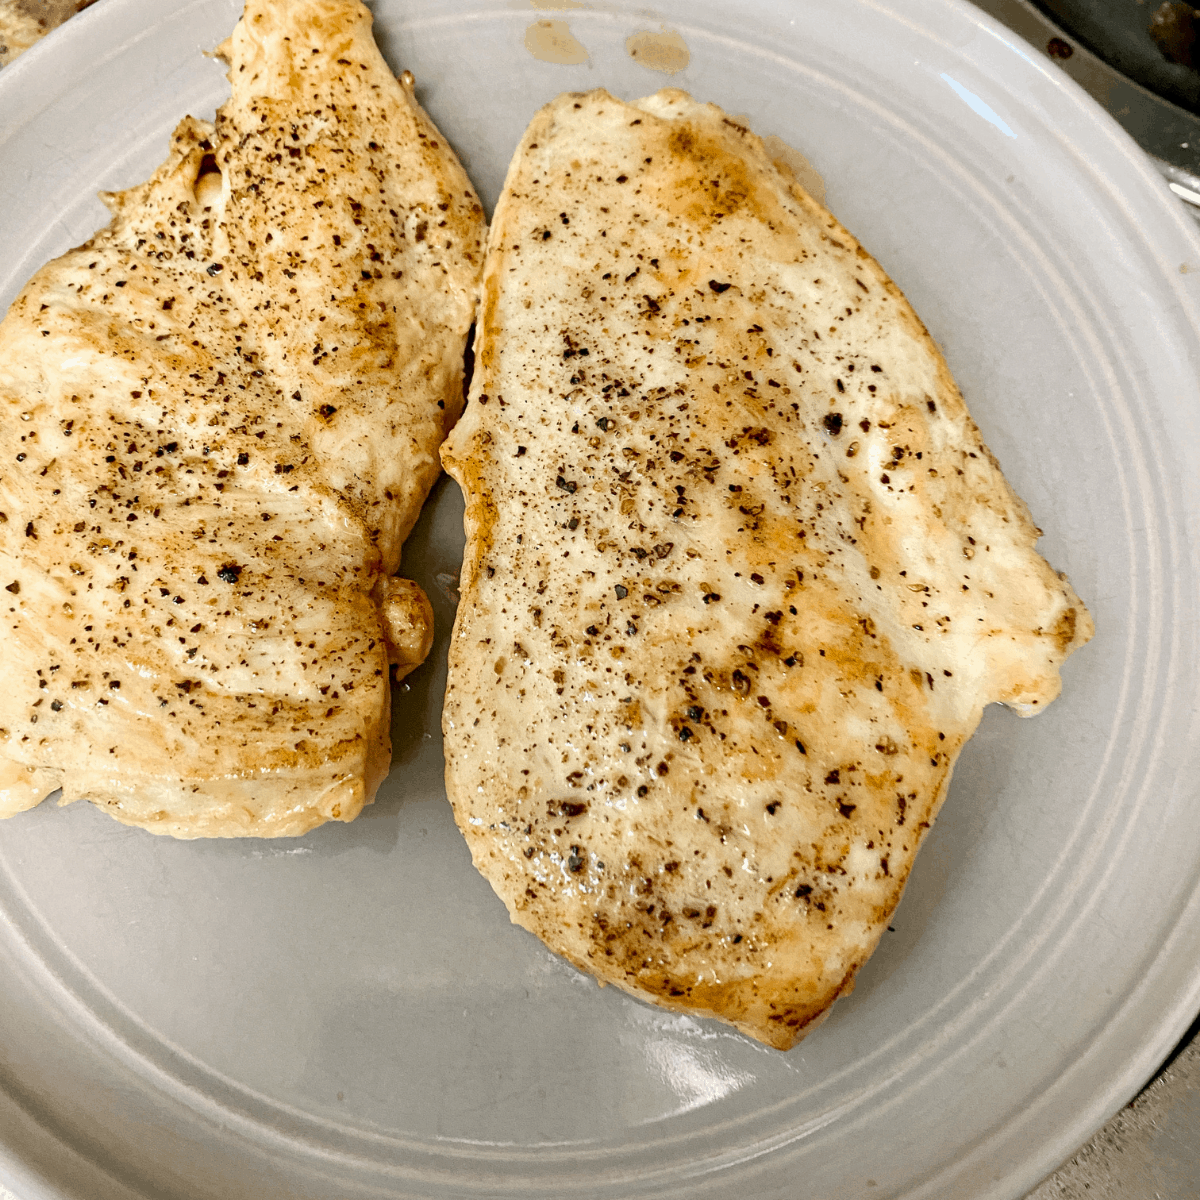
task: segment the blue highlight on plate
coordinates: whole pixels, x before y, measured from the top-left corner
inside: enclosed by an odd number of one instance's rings
[[[996,112],[973,93],[948,74],[941,73],[940,78],[946,82],[960,98],[976,113],[1009,137],[1016,138],[1017,134],[1000,118]]]

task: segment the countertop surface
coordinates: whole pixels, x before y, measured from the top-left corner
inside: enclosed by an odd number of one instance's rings
[[[1192,1200],[1200,1195],[1200,1023],[1198,1019],[1173,1055],[1140,1093],[1065,1164],[1029,1195],[1028,1200],[1172,1200]],[[0,0],[0,69],[76,13],[97,0]],[[1031,40],[1042,40],[1041,49],[1076,77],[1097,67],[1085,50],[1064,54],[1061,42],[1052,46],[1044,34],[1056,32],[1022,0],[983,0],[981,6]],[[26,1200],[12,1196],[0,1185],[0,1200]]]

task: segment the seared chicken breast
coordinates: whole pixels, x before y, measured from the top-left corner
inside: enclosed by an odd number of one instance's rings
[[[769,1045],[787,1049],[820,1021],[876,946],[947,789],[956,757],[992,700],[1036,714],[1059,694],[1061,662],[1092,635],[1092,620],[1070,586],[1033,549],[1039,533],[985,446],[938,351],[903,296],[865,249],[768,156],[758,138],[717,109],[671,89],[629,105],[602,91],[562,96],[537,114],[514,158],[491,228],[474,379],[467,411],[441,452],[466,495],[466,552],[444,717],[448,791],[475,862],[520,924],[585,972],[670,1009],[719,1018]]]
[[[86,796],[122,821],[178,836],[297,835],[329,819],[352,820],[390,769],[388,654],[402,671],[418,664],[430,647],[431,610],[417,586],[388,578],[437,472],[437,448],[461,409],[464,346],[475,311],[485,225],[480,204],[453,152],[414,99],[412,76],[395,79],[372,41],[370,12],[357,0],[251,0],[223,53],[230,65],[231,97],[212,124],[187,118],[175,132],[168,159],[146,183],[107,198],[114,220],[91,241],[40,270],[0,324],[0,579],[3,595],[5,688],[0,696],[0,815],[14,814],[61,787],[64,801]]]

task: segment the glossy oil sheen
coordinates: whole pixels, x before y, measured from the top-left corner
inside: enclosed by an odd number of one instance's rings
[[[40,808],[0,827],[0,1179],[25,1200],[443,1197],[1019,1197],[1135,1092],[1200,1005],[1200,807],[1196,803],[1196,563],[1200,245],[1134,147],[1093,104],[1005,30],[953,0],[833,0],[727,5],[667,3],[654,19],[680,34],[691,61],[669,80],[797,147],[827,182],[829,205],[903,288],[944,352],[989,445],[1046,534],[1038,548],[1068,575],[1095,615],[1098,636],[1065,666],[1063,698],[1032,723],[992,709],[960,760],[952,789],[882,946],[820,1031],[785,1055],[710,1023],[665,1014],[586,980],[516,928],[471,864],[442,793],[439,711],[461,538],[461,501],[443,480],[406,547],[403,568],[430,592],[441,635],[430,662],[395,696],[393,775],[358,822],[287,842],[175,843],[120,827],[89,807]],[[105,0],[3,72],[0,98],[0,304],[47,258],[84,239],[106,219],[94,191],[140,180],[164,157],[168,132],[185,110],[208,117],[225,94],[220,66],[205,58],[239,15],[231,0]],[[625,99],[649,94],[668,80],[629,57],[625,40],[649,22],[632,4],[555,12],[590,57],[575,66],[538,61],[525,47],[529,6],[376,2],[379,39],[393,67],[413,69],[421,98],[491,206],[528,117],[559,91],[604,86]]]

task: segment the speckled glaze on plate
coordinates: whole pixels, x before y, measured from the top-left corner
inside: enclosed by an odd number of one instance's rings
[[[992,450],[1046,532],[1040,549],[1070,577],[1096,617],[1097,638],[1066,665],[1064,696],[1034,722],[992,709],[962,757],[951,793],[882,946],[822,1028],[788,1055],[770,1051],[716,1024],[669,1015],[592,984],[515,927],[471,864],[442,793],[439,710],[462,534],[457,489],[442,481],[406,549],[404,570],[428,588],[442,632],[432,658],[395,696],[393,775],[359,821],[286,842],[176,843],[122,827],[88,806],[42,807],[0,826],[0,1179],[22,1200],[533,1197],[1020,1197],[1143,1083],[1200,1005],[1200,807],[1196,802],[1198,525],[1200,245],[1164,186],[1107,116],[1006,31],[954,0],[831,0],[665,3],[656,14],[618,4],[548,13],[517,5],[376,0],[379,40],[394,67],[414,70],[420,95],[490,205],[528,117],[557,92],[603,85],[626,99],[679,85],[797,146],[826,180],[829,204],[905,290],[945,353]],[[168,131],[185,111],[208,116],[225,94],[221,67],[205,57],[237,20],[236,0],[103,0],[0,75],[0,304],[48,257],[86,238],[106,217],[93,193],[139,180],[164,156]],[[626,39],[665,24],[687,44],[690,62],[670,78],[629,58]],[[589,57],[576,65],[540,62],[525,47],[529,24],[561,19]]]

